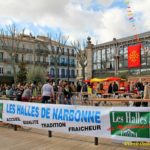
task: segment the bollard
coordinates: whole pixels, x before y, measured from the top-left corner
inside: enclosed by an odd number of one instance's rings
[[[95,137],[94,140],[94,144],[97,145],[98,145],[98,137]],[[95,106],[98,106],[96,103]]]
[[[97,145],[98,145],[98,137],[95,137],[94,140],[94,144]]]
[[[14,131],[17,131],[17,125],[14,125]]]
[[[48,137],[52,137],[52,131],[48,131]]]
[[[95,137],[94,140],[95,145],[98,145],[98,137]]]

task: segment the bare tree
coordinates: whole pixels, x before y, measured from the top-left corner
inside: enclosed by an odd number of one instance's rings
[[[16,86],[17,78],[16,66],[18,59],[17,61],[16,57],[18,53],[19,47],[20,49],[20,45],[22,38],[22,37],[14,24],[12,25],[10,25],[6,26],[6,30],[3,28],[0,29],[0,40],[2,44],[2,48],[5,50],[6,50],[10,57],[10,59],[11,63],[10,61],[13,70],[14,82]],[[24,33],[24,29],[23,28],[22,33]]]
[[[85,81],[85,69],[87,65],[88,61],[87,63],[87,56],[86,45],[84,41],[82,45],[79,41],[73,41],[75,42],[71,42],[72,47],[73,47],[76,52],[77,56],[77,58],[82,69],[83,80],[84,79]]]
[[[52,36],[49,34],[48,33],[47,39],[43,40],[38,39],[38,42],[43,45],[45,49],[49,52],[51,58],[51,62],[54,66],[55,72],[55,77],[54,75],[55,81],[56,84],[59,76],[59,74],[58,69],[60,57],[64,52],[64,49],[68,40],[69,37],[65,37],[61,35],[63,34],[60,33],[58,34],[56,34],[56,38],[55,39],[57,40],[52,40]],[[57,46],[57,49],[55,50],[54,51],[54,46]]]

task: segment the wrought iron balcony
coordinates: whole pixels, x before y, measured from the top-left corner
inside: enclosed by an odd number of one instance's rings
[[[48,66],[49,64],[49,62],[47,62],[35,61],[36,66],[37,65],[41,65]]]
[[[65,74],[61,74],[60,76],[61,78],[65,78],[66,77]]]

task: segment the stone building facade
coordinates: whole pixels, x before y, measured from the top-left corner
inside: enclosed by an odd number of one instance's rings
[[[92,45],[90,40],[89,39],[88,54],[88,64],[87,68],[89,73],[90,71],[90,76],[93,77],[100,77],[113,76],[117,76],[123,74],[127,75],[128,77],[133,76],[137,76],[150,75],[150,31],[148,32],[142,33],[138,35],[139,39],[138,41],[135,38],[135,36],[131,36],[119,39],[115,39],[115,38],[111,41],[105,43],[94,45]],[[128,46],[137,44],[139,41],[143,45],[141,49],[141,67],[135,68],[128,68]],[[91,44],[91,48],[90,46]]]
[[[49,48],[50,49],[45,49],[42,44],[38,41],[44,41],[48,37],[40,36],[35,37],[27,35],[21,35],[24,37],[22,37],[16,54],[14,58],[16,63],[16,69],[18,73],[18,69],[19,71],[18,65],[20,62],[24,62],[26,64],[27,72],[35,66],[39,66],[44,67],[51,77],[52,78],[56,77],[55,76],[55,68],[53,60],[51,58],[51,52],[56,54],[60,53],[59,46],[58,48],[58,44],[56,41],[52,41],[53,47],[53,49]],[[58,78],[62,80],[67,80],[74,82],[76,79],[76,56],[75,52],[71,46],[65,45],[63,48],[63,52],[60,57],[58,61]],[[5,46],[4,50],[3,44],[0,39],[0,77],[5,76],[13,76],[13,72],[12,65],[11,66],[12,61],[10,55],[10,49],[11,49],[9,44]],[[8,38],[6,39],[11,41],[11,37],[6,37]],[[2,38],[1,35],[0,38]]]

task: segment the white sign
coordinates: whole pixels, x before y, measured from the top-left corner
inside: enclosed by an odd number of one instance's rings
[[[3,103],[1,99],[0,102],[0,121],[2,121],[2,115],[3,107]]]
[[[24,102],[8,101],[3,101],[4,105],[3,106],[3,122],[24,126],[36,128],[62,132],[72,134],[77,134],[90,136],[97,137],[103,137],[127,141],[150,141],[150,111],[149,113],[150,108],[146,107],[142,108],[142,107],[138,108],[126,107],[104,107],[82,106],[65,105],[47,104],[41,104]]]

